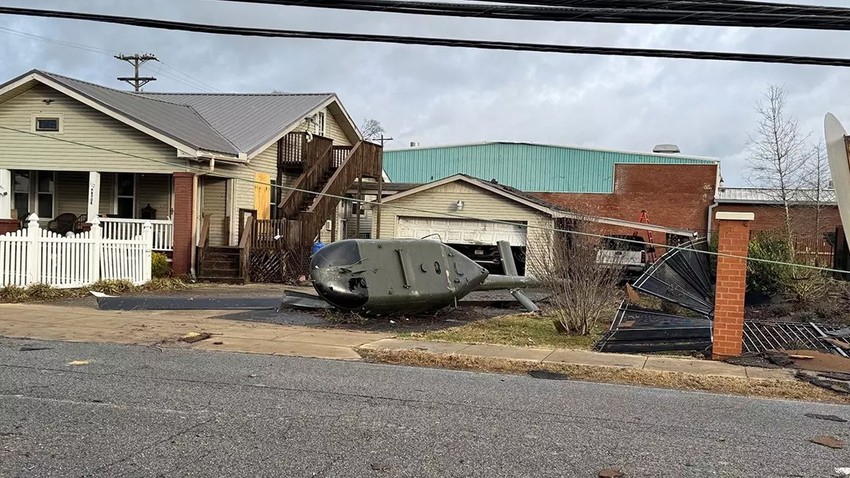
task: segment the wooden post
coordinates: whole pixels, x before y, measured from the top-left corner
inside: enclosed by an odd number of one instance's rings
[[[378,171],[379,175],[378,180],[378,188],[375,218],[376,229],[375,227],[375,239],[380,239],[381,223],[381,211],[382,197],[383,175],[383,149],[381,148],[378,153],[379,159],[379,166]]]
[[[356,230],[355,239],[360,239],[360,229],[361,223],[360,218],[363,213],[363,207],[362,180],[362,170],[358,177],[358,188],[357,192],[358,208],[358,213],[355,218],[356,224]]]
[[[336,234],[337,224],[339,217],[339,205],[334,208],[334,212],[331,221],[331,228],[330,241],[331,243],[335,242],[336,238]]]

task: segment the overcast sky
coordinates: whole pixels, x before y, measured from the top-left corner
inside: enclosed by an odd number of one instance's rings
[[[784,84],[789,94],[789,110],[814,140],[821,138],[824,113],[833,112],[850,127],[850,70],[832,67],[750,64],[730,62],[485,51],[451,48],[308,40],[238,38],[61,20],[0,16],[0,76],[3,82],[35,67],[117,88],[125,88],[114,77],[131,75],[131,66],[110,57],[116,53],[153,52],[163,63],[149,63],[142,72],[159,77],[146,91],[299,92],[335,92],[358,124],[366,118],[377,118],[395,140],[388,147],[399,148],[414,140],[424,146],[482,141],[523,141],[648,152],[657,143],[676,143],[684,154],[721,158],[725,185],[744,185],[748,136],[757,121],[753,106],[770,83]],[[849,57],[850,33],[669,26],[632,26],[442,18],[253,5],[212,0],[78,1],[0,0],[0,5],[36,8],[76,9],[92,12],[243,26],[450,37],[582,45],[665,48]],[[95,48],[89,51],[14,33],[22,32]],[[796,1],[800,3],[842,5],[841,0]]]

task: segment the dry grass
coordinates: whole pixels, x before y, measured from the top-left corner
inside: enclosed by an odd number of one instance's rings
[[[67,299],[74,299],[89,295],[90,291],[96,291],[112,295],[133,292],[169,290],[180,290],[189,287],[187,283],[179,279],[163,278],[155,278],[141,286],[136,286],[128,281],[118,280],[110,280],[100,281],[88,287],[69,289],[61,289],[53,288],[47,285],[38,284],[25,288],[10,286],[0,288],[0,303],[40,302]]]
[[[476,344],[490,344],[522,346],[568,348],[577,349],[589,349],[598,339],[604,328],[598,325],[591,330],[591,334],[584,336],[559,334],[556,329],[551,316],[539,316],[528,314],[519,314],[497,317],[473,322],[460,326],[448,328],[442,330],[400,335],[399,338],[410,338],[419,340],[453,342]]]
[[[845,404],[850,404],[850,398],[803,382],[784,380],[764,380],[695,375],[684,373],[588,366],[569,364],[552,364],[517,360],[430,353],[412,350],[377,350],[357,349],[358,353],[367,361],[393,364],[473,371],[523,374],[533,370],[543,370],[566,374],[572,379],[592,382],[637,385],[679,390],[701,391],[746,396]]]

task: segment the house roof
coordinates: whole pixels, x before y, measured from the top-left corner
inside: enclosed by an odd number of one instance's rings
[[[780,189],[764,188],[720,187],[715,196],[715,202],[720,203],[762,204],[775,205],[782,204]],[[796,204],[812,204],[817,202],[818,196],[816,189],[795,189],[788,191],[789,203]],[[819,199],[822,204],[837,204],[834,189],[825,189],[820,191]]]
[[[716,159],[676,154],[662,154],[647,152],[629,152],[566,146],[508,142],[488,142],[448,146],[408,148],[384,151],[384,168],[392,181],[426,183],[461,173],[480,178],[495,179],[500,183],[525,191],[541,192],[612,193],[614,188],[614,170],[616,164],[664,164],[717,166],[720,162]]]
[[[437,187],[454,182],[461,181],[468,183],[529,207],[554,218],[567,218],[623,227],[660,232],[690,237],[694,237],[694,232],[686,230],[598,216],[590,216],[574,212],[566,208],[561,207],[515,188],[463,174],[457,174],[446,178],[417,186],[395,194],[382,200],[382,203],[387,203]]]
[[[333,104],[335,112],[349,118],[333,93],[307,94],[195,94],[132,92],[119,90],[40,70],[33,70],[0,86],[0,101],[5,92],[21,92],[27,82],[37,81],[59,89],[130,125],[152,134],[169,143],[199,153],[211,153],[245,160],[260,152],[320,108]],[[352,132],[357,135],[355,128],[348,128]]]

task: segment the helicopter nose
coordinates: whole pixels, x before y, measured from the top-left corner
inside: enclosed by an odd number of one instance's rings
[[[369,297],[365,278],[352,276],[346,267],[360,262],[361,258],[356,242],[351,242],[342,241],[330,244],[316,252],[311,261],[311,276],[314,287],[320,296],[329,303],[341,309],[348,310],[354,310],[358,309],[367,303]]]

